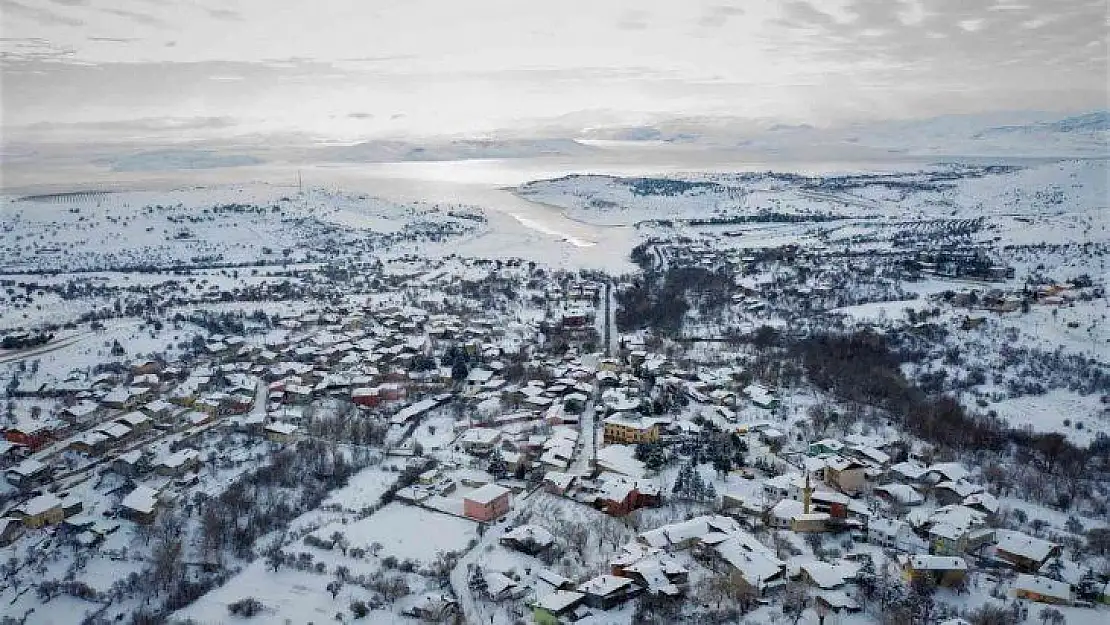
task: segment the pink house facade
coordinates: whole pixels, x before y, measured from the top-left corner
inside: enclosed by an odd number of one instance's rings
[[[494,520],[504,515],[509,511],[510,497],[509,489],[493,484],[488,484],[464,496],[464,516],[480,522],[486,522]]]

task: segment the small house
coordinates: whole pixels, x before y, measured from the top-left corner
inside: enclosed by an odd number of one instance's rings
[[[356,388],[352,391],[352,403],[363,407],[372,408],[376,406],[381,402],[381,398],[379,389],[374,387],[362,387]]]
[[[898,483],[891,483],[874,488],[874,494],[880,498],[897,505],[906,506],[914,506],[921,505],[925,500],[924,496],[910,485]]]
[[[52,440],[52,430],[47,424],[40,422],[29,422],[16,427],[7,428],[4,432],[4,438],[10,442],[22,445],[34,452],[44,446]]]
[[[830,519],[830,514],[822,512],[803,513],[792,515],[790,522],[790,527],[792,531],[799,533],[819,533],[827,531]]]
[[[138,411],[134,411],[126,414],[116,419],[115,422],[126,427],[130,428],[131,432],[136,434],[148,431],[152,426],[152,421],[150,416]]]
[[[153,419],[160,423],[165,423],[169,421],[178,408],[173,404],[163,399],[157,399],[142,406],[140,410]]]
[[[596,577],[578,586],[576,590],[583,595],[583,602],[590,607],[603,610],[608,610],[621,604],[639,594],[641,589],[632,583],[632,579],[604,574]]]
[[[962,557],[948,556],[920,555],[903,556],[900,560],[905,578],[908,582],[923,576],[931,578],[939,586],[951,587],[962,583],[966,577],[968,569],[966,561]]]
[[[500,539],[501,544],[529,555],[535,555],[549,548],[555,542],[555,538],[549,531],[542,527],[534,525],[523,525],[506,532]]]
[[[826,438],[809,444],[807,450],[807,455],[814,457],[828,456],[838,454],[846,447],[840,440]]]
[[[1007,530],[998,530],[996,534],[997,544],[995,548],[997,557],[1008,562],[1019,571],[1029,573],[1036,573],[1049,559],[1060,556],[1061,546],[1020,532]]]
[[[100,454],[107,449],[112,439],[106,434],[99,431],[92,430],[81,433],[68,442],[68,448],[76,452],[92,456]]]
[[[22,520],[25,526],[31,528],[38,528],[47,525],[55,525],[62,522],[64,518],[63,503],[61,499],[52,493],[45,493],[26,502],[13,510],[13,514]]]
[[[730,568],[729,574],[731,581],[740,588],[748,589],[757,594],[761,594],[770,587],[780,584],[784,581],[786,574],[786,564],[777,558],[774,552],[758,541],[754,536],[742,531],[729,533],[728,538],[712,546],[715,552]]]
[[[280,444],[286,444],[292,441],[297,430],[297,426],[293,424],[284,422],[275,422],[265,426],[264,431],[266,436],[269,441]]]
[[[61,412],[62,419],[71,424],[78,425],[87,423],[91,421],[100,413],[101,409],[99,404],[90,400],[85,400],[64,408]]]
[[[532,604],[533,614],[533,619],[537,625],[559,625],[561,618],[569,614],[580,605],[585,597],[584,593],[567,590],[555,590],[555,591],[539,598]]]
[[[464,516],[480,522],[488,522],[501,517],[509,511],[510,499],[510,490],[495,484],[487,484],[464,496]]]
[[[111,461],[110,467],[112,471],[126,478],[133,478],[137,477],[149,469],[149,463],[146,454],[140,449],[136,449],[120,454]]]
[[[947,505],[958,504],[962,502],[967,498],[984,492],[983,487],[963,480],[951,481],[946,480],[939,483],[934,487],[933,494],[937,501],[941,505]]]
[[[578,476],[574,474],[555,471],[549,471],[545,473],[543,480],[543,486],[549,493],[561,495],[565,494],[572,486]]]
[[[867,467],[859,461],[841,456],[837,456],[827,460],[824,475],[826,483],[847,494],[857,494],[865,490],[866,480],[865,471]]]
[[[905,521],[882,518],[874,518],[867,524],[867,538],[868,542],[899,551],[907,552],[925,548],[925,543],[916,535]]]
[[[194,449],[186,448],[163,457],[157,462],[155,468],[156,472],[162,475],[175,476],[180,476],[190,471],[194,471],[199,468],[200,460],[200,452]]]
[[[12,485],[22,490],[26,490],[31,488],[48,480],[53,471],[51,467],[33,458],[29,458],[8,469],[5,473],[6,480]]]
[[[771,410],[775,409],[779,404],[778,398],[774,396],[770,390],[763,386],[758,384],[753,384],[743,388],[743,394],[756,406],[764,409]]]
[[[490,453],[496,444],[500,442],[501,438],[501,434],[498,429],[477,427],[466,431],[460,441],[462,448],[469,453],[476,455],[485,455]]]
[[[672,557],[661,556],[645,557],[634,563],[624,566],[621,571],[621,576],[630,578],[638,585],[647,589],[650,594],[656,595],[677,596],[681,594],[689,582],[689,570]]]
[[[1016,579],[1013,586],[1014,596],[1036,602],[1063,605],[1069,605],[1074,601],[1070,584],[1045,577],[1027,574],[1021,574]]]
[[[153,522],[156,515],[158,503],[158,493],[154,489],[144,485],[140,485],[123,498],[120,504],[120,510],[123,517],[141,524],[148,524]]]

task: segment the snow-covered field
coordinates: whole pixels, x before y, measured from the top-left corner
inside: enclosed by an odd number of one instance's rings
[[[477,537],[476,524],[471,520],[399,503],[391,503],[365,519],[346,524],[333,524],[325,526],[314,532],[323,539],[337,531],[344,533],[352,546],[367,548],[376,542],[383,545],[382,556],[393,556],[399,559],[410,559],[425,563],[432,561],[439,552],[455,551],[465,549],[469,540]]]
[[[1080,445],[1087,445],[1100,433],[1110,433],[1110,411],[1097,395],[1082,396],[1063,389],[1056,389],[1039,396],[1028,396],[1006,399],[991,404],[991,409],[1015,428],[1029,428],[1035,432],[1058,432]]]
[[[371,593],[357,586],[346,585],[334,599],[326,588],[331,578],[310,572],[286,569],[275,572],[267,569],[264,561],[258,560],[222,587],[208,593],[195,603],[175,616],[180,619],[192,619],[200,625],[216,625],[226,623],[264,622],[277,623],[316,623],[331,622],[336,612],[346,612],[352,601],[369,599]],[[263,613],[251,619],[230,616],[227,605],[248,597],[256,597],[263,601]],[[397,615],[392,613],[385,614],[378,613],[385,620],[368,620],[369,624],[396,622]]]
[[[1110,244],[1105,159],[1029,163],[1019,168],[949,164],[891,168],[866,174],[671,173],[664,177],[563,176],[504,189],[468,181],[377,178],[349,165],[308,190],[262,182],[39,196],[6,194],[0,205],[0,331],[47,329],[55,338],[33,350],[0,352],[0,370],[15,395],[3,404],[10,423],[27,425],[71,402],[36,388],[104,370],[126,379],[137,362],[150,358],[220,363],[217,378],[245,375],[268,382],[321,384],[309,406],[268,408],[268,387],[259,385],[251,415],[298,424],[298,436],[370,465],[260,537],[254,533],[225,570],[231,577],[173,615],[200,623],[239,622],[227,605],[250,596],[265,607],[254,622],[297,623],[350,620],[354,602],[381,600],[383,577],[406,584],[405,596],[376,606],[362,623],[394,623],[425,594],[455,594],[467,616],[501,625],[527,620],[524,601],[539,594],[541,565],[578,582],[610,570],[609,561],[638,531],[717,511],[719,502],[672,499],[680,457],[646,477],[663,495],[664,504],[618,520],[587,504],[536,490],[542,469],[530,474],[506,521],[483,527],[461,516],[463,497],[474,490],[460,479],[493,480],[490,458],[464,451],[458,437],[479,413],[497,417],[524,394],[516,382],[552,383],[574,369],[600,386],[598,355],[575,359],[601,347],[572,344],[556,354],[548,345],[566,303],[558,287],[583,278],[617,289],[633,283],[632,247],[652,239],[645,263],[662,275],[672,268],[699,268],[707,282],[719,273],[727,291],[712,313],[696,299],[683,319],[688,337],[709,339],[687,345],[653,336],[649,352],[667,361],[666,375],[649,380],[623,359],[611,364],[620,374],[605,381],[627,387],[651,411],[663,380],[685,394],[664,420],[678,439],[710,423],[755,438],[755,427],[777,429],[785,452],[775,469],[789,471],[808,454],[806,437],[819,438],[812,413],[841,410],[851,434],[899,440],[897,419],[817,390],[802,374],[765,359],[777,345],[758,346],[752,336],[775,328],[785,338],[831,328],[846,332],[867,328],[890,335],[937,332],[901,370],[912,383],[929,380],[973,411],[995,415],[1011,428],[1060,433],[1084,450],[1110,429],[1104,379],[1110,362],[1104,258]],[[205,452],[200,484],[170,487],[194,526],[203,494],[216,496],[277,451],[281,438],[264,443],[230,427],[199,432],[197,440],[159,431],[152,454],[191,443]],[[144,572],[152,557],[131,521],[105,541],[77,577],[103,593],[125,574]],[[981,246],[1016,273],[991,281],[905,274],[915,252]],[[1085,499],[1072,513],[1002,495],[1004,524],[1019,508],[1078,546],[1084,529],[1101,526],[1097,507]],[[41,605],[35,593],[4,585],[0,599],[30,623],[61,623],[96,606],[62,595]],[[381,501],[405,469],[439,463],[427,484],[454,488],[419,505]],[[100,517],[117,505],[123,482],[93,487],[103,468],[69,455],[82,483],[67,488],[88,498],[85,512]],[[717,472],[704,461],[695,470],[722,495],[765,501],[765,472]],[[1027,300],[1007,313],[951,303],[951,293],[1010,296],[1049,283],[1060,283],[1060,300]],[[557,536],[551,556],[528,556],[497,543],[507,525],[534,522]],[[499,604],[466,591],[471,566],[506,574],[523,588],[521,596]],[[355,374],[363,381],[401,380],[411,398],[356,410],[349,401]],[[375,443],[335,441],[349,430],[304,431],[332,413],[387,431]],[[799,532],[761,530],[761,539],[804,563],[824,557]],[[445,404],[421,416],[412,428],[383,425],[409,400],[449,390]],[[529,450],[552,429],[528,419],[499,433],[504,451]],[[466,383],[452,385],[455,364],[488,367],[499,379],[472,401]],[[219,323],[238,328],[243,349],[213,357],[205,350]],[[762,379],[782,403],[767,410],[748,401],[741,389]],[[38,577],[64,578],[72,558],[68,553],[36,561]],[[582,619],[597,625],[634,622],[631,604]],[[714,572],[694,556],[681,554],[697,593]],[[607,460],[641,471],[633,445],[608,447]],[[973,608],[986,598],[942,590],[938,596],[949,604]],[[779,605],[746,614],[751,623],[782,621]],[[733,399],[691,399],[702,385],[729,389]],[[433,314],[459,322],[434,336],[425,328]],[[1068,622],[1085,623],[1106,613],[1068,609]],[[571,469],[588,468],[587,447],[577,443]],[[597,334],[616,333],[598,306]],[[270,564],[267,545],[279,545],[287,559]],[[322,383],[332,372],[353,376],[332,388]],[[131,547],[132,558],[114,561],[104,552]],[[112,379],[80,396],[100,400]],[[839,623],[872,623],[871,614],[839,619]],[[277,360],[305,379],[268,369]],[[26,538],[12,553],[34,558]],[[741,330],[741,340],[719,340],[724,331]],[[851,540],[826,540],[837,553]],[[49,533],[36,529],[32,541],[42,545]],[[341,358],[326,348],[346,343]],[[624,359],[613,335],[611,355]],[[870,512],[886,508],[872,497]],[[1094,283],[1075,286],[1083,273]]]

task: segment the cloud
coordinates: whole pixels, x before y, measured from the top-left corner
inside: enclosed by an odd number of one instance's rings
[[[111,144],[134,142],[153,144],[166,142],[173,143],[185,138],[191,141],[224,138],[234,134],[240,121],[228,116],[171,117],[85,122],[67,122],[45,121],[22,126],[9,131],[4,143],[33,144],[48,144],[69,142],[87,145],[100,143]]]
[[[778,22],[792,32],[796,51],[816,59],[833,57],[848,62],[871,61],[959,76],[972,72],[988,73],[991,66],[1018,58],[1028,63],[1048,64],[1071,55],[1076,47],[1104,35],[1105,17],[1097,4],[1076,0],[1059,0],[1050,11],[1026,5],[1008,4],[1001,11],[994,6],[960,0],[933,0],[926,4],[928,13],[916,2],[884,0],[854,0],[845,7],[843,19],[825,12],[813,4],[797,1],[787,3]],[[1037,37],[1015,37],[1016,33],[1032,21],[1039,27]],[[1031,75],[1037,74],[1036,65],[1027,65]],[[935,39],[945,39],[945,45],[936,45]],[[914,22],[906,19],[911,12]]]
[[[66,127],[65,128],[89,130],[100,130],[112,133],[121,132],[141,132],[175,130],[189,130],[222,129],[233,127],[236,122],[234,118],[223,116],[204,116],[184,118],[144,118],[104,122],[60,123],[42,122],[30,125],[26,128],[40,130]]]
[[[719,28],[723,26],[728,22],[730,18],[737,17],[744,15],[745,11],[740,7],[728,5],[714,5],[706,8],[701,15],[698,21],[698,25],[704,28],[711,29]]]
[[[605,111],[605,121],[638,124],[646,117],[665,114],[765,116],[787,123],[829,124],[847,119],[925,115],[1017,107],[1083,107],[1106,102],[1105,0],[998,1],[936,0],[775,0],[612,3],[578,0],[530,5],[528,11],[504,11],[510,0],[470,3],[430,0],[390,3],[343,2],[283,3],[279,12],[269,0],[0,0],[5,19],[43,41],[1,42],[4,128],[47,120],[84,121],[216,115],[264,120],[266,127],[313,133],[326,124],[365,134],[407,131],[480,132],[488,128],[517,128],[583,112]]]
[[[616,26],[619,30],[630,31],[638,31],[647,29],[650,16],[648,12],[641,10],[629,10],[622,13],[616,22]]]
[[[242,15],[234,10],[218,8],[206,8],[205,11],[211,17],[215,19],[231,21],[241,21],[244,19]]]
[[[131,20],[141,25],[162,28],[166,27],[169,25],[163,20],[148,14],[124,9],[112,8],[100,8],[98,10],[104,13]]]
[[[60,14],[48,9],[26,5],[14,0],[0,0],[0,9],[10,15],[15,15],[46,25],[56,25],[78,27],[84,25],[83,21],[66,15]]]

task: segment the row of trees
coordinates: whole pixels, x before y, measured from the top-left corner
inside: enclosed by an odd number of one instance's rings
[[[691,307],[689,298],[694,300],[701,314],[712,315],[731,302],[731,297],[735,289],[731,277],[724,273],[712,272],[700,267],[678,267],[670,269],[663,275],[648,271],[643,277],[617,292],[618,308],[616,314],[617,328],[623,332],[647,328],[662,336],[677,336],[681,331],[684,317]]]

